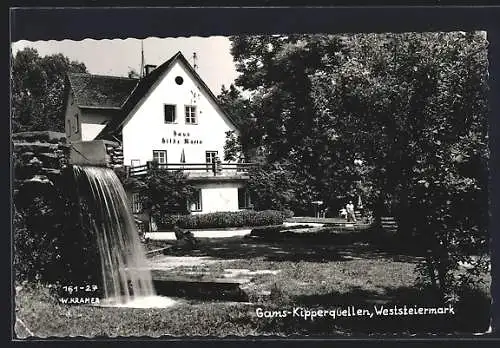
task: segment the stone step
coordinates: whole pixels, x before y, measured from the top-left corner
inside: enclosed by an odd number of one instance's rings
[[[248,295],[239,287],[247,282],[247,280],[237,279],[211,278],[207,275],[205,278],[197,279],[187,276],[170,275],[168,271],[163,271],[153,270],[152,275],[155,288],[159,295],[198,299],[205,299],[232,301],[239,301],[248,302]]]
[[[200,271],[196,272],[192,271],[186,271],[190,272],[182,275],[172,274],[169,270],[168,272],[161,270],[153,270],[151,271],[153,279],[161,281],[182,282],[212,283],[216,283],[225,285],[234,284],[243,284],[247,283],[252,280],[248,278],[236,277],[227,278],[223,277],[214,277],[209,273]]]

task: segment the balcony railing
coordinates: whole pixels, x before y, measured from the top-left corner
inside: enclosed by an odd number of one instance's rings
[[[243,175],[256,166],[256,163],[175,163],[161,164],[153,162],[148,162],[144,165],[131,167],[127,167],[128,175],[132,177],[140,177],[146,175],[149,170],[155,168],[170,171],[183,171],[191,177],[223,176]]]

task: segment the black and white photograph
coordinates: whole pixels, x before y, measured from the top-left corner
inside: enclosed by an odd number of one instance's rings
[[[21,41],[11,41],[11,116],[13,224],[14,333],[16,338],[127,337],[322,337],[326,338],[482,335],[491,332],[491,281],[489,211],[489,39],[487,30],[411,32],[271,33],[200,36]]]

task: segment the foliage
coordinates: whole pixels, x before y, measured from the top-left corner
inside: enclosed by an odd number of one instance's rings
[[[192,197],[195,189],[186,181],[187,175],[181,171],[168,171],[157,168],[152,168],[147,172],[146,176],[140,179],[135,179],[127,184],[134,185],[136,192],[139,192],[143,203],[143,207],[147,210],[151,210],[151,215],[154,219],[156,223],[162,224],[165,217],[169,214],[175,213],[180,214],[184,214],[188,213],[188,202]]]
[[[217,98],[220,105],[230,117],[234,120],[237,126],[239,135],[232,131],[226,133],[226,141],[224,147],[224,161],[234,161],[239,160],[241,155],[248,160],[253,161],[257,160],[257,154],[254,150],[258,145],[259,129],[259,125],[256,121],[255,116],[256,105],[250,99],[243,96],[240,90],[231,84],[228,90],[223,85],[221,91]]]
[[[304,191],[295,199],[294,210],[311,213],[312,201],[321,200],[327,203],[336,212],[340,200],[346,200],[353,197],[356,192],[354,181],[357,177],[353,163],[356,154],[347,147],[332,146],[338,136],[328,115],[317,112],[312,87],[312,81],[316,73],[325,68],[324,56],[331,52],[343,49],[342,37],[333,36],[311,35],[266,36],[232,37],[232,53],[236,62],[237,69],[241,74],[236,82],[238,86],[251,92],[256,123],[254,139],[258,140],[257,144],[268,163],[283,162],[289,163],[284,169],[290,173],[285,176],[292,177],[301,184],[295,188]],[[275,200],[284,201],[279,192]]]
[[[60,141],[59,134],[42,133],[15,135],[33,144],[21,153],[18,149],[12,153],[14,172],[13,200],[14,214],[13,218],[14,254],[14,271],[17,280],[39,280],[45,282],[58,282],[81,281],[99,278],[99,269],[97,249],[91,229],[81,225],[80,212],[86,207],[80,204],[71,168],[62,170],[63,161],[55,160],[34,161],[34,157],[47,151],[43,143],[48,141],[52,143]],[[64,146],[54,146],[54,155]],[[35,144],[42,141],[40,145]]]
[[[36,235],[32,234],[30,230],[26,227],[26,223],[23,214],[16,210],[14,214],[13,227],[14,249],[15,250],[13,264],[16,280],[33,280],[42,278],[46,272],[45,268],[51,265],[51,258],[46,255],[50,253],[50,250],[39,249],[38,246],[40,242]],[[44,253],[41,256],[40,251]]]
[[[176,224],[183,228],[193,229],[214,228],[239,227],[252,226],[260,226],[282,224],[284,219],[283,213],[279,211],[267,210],[261,211],[243,210],[245,211],[229,212],[220,212],[203,214],[189,215],[170,215],[164,219],[164,228],[171,228]]]
[[[267,206],[293,205],[304,206],[319,198],[335,210],[335,206],[361,194],[366,205],[378,215],[395,215],[402,234],[417,238],[428,252],[425,275],[439,290],[441,297],[453,291],[464,280],[452,276],[459,261],[470,260],[470,253],[482,253],[486,250],[487,194],[487,41],[482,33],[445,33],[362,34],[350,35],[275,35],[232,37],[232,53],[241,76],[236,81],[237,86],[252,92],[260,140],[268,163],[291,162],[276,176],[278,180],[259,172],[254,173],[256,182],[266,178],[271,184],[254,185],[254,194]],[[481,263],[477,271],[486,271]],[[297,194],[304,189],[308,194]],[[273,196],[273,186],[278,188]]]
[[[312,208],[310,202],[314,200],[314,195],[312,191],[311,184],[308,180],[307,173],[295,168],[293,163],[282,161],[259,166],[250,170],[249,174],[248,189],[256,210],[264,210],[269,209],[283,211],[287,211],[289,215],[294,213],[300,215]]]
[[[356,36],[352,38],[351,58],[331,68],[326,75],[316,77],[313,81],[318,108],[335,120],[334,129],[342,134],[337,143],[349,145],[372,169],[369,180],[379,194],[378,213],[388,212],[396,215],[404,233],[414,231],[430,253],[424,268],[427,276],[443,297],[454,290],[463,279],[456,280],[452,273],[458,266],[458,261],[470,260],[470,253],[484,253],[487,239],[485,234],[487,169],[486,111],[487,71],[486,41],[479,34],[450,33],[446,34],[408,34],[383,36],[379,42],[387,49],[376,47],[367,36]],[[352,55],[357,58],[354,65]]]
[[[219,104],[224,110],[238,125],[242,125],[246,122],[250,121],[251,104],[249,99],[245,99],[242,95],[239,89],[233,84],[231,84],[228,89],[222,84],[221,92],[217,97]]]
[[[39,53],[34,48],[25,48],[12,57],[11,77],[12,91],[12,128],[13,132],[40,130],[48,130],[64,132],[65,128],[63,113],[64,109],[64,96],[66,85],[66,73],[71,72],[87,72],[84,63],[73,61],[61,54],[40,57]]]
[[[239,160],[242,153],[242,146],[240,138],[234,131],[228,131],[225,133],[226,137],[224,145],[224,161],[235,161]]]
[[[94,281],[99,282],[99,259],[96,243],[90,227],[81,225],[80,209],[86,209],[79,202],[74,190],[74,182],[70,172],[66,171],[61,177],[65,178],[56,181],[56,185],[44,184],[18,184],[14,198],[15,213],[14,218],[14,268],[17,280],[40,280],[46,282]]]
[[[144,183],[139,179],[128,175],[126,167],[122,166],[118,167],[113,168],[113,170],[122,184],[125,189],[134,191],[138,189],[144,188]]]

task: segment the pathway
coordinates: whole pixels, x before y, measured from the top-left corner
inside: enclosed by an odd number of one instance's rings
[[[251,229],[242,229],[240,230],[200,230],[192,231],[193,235],[197,238],[225,238],[239,236],[243,236],[249,234],[251,231]],[[145,233],[145,238],[148,238],[152,240],[176,240],[175,233],[173,232],[163,231],[165,232],[149,232]]]
[[[252,227],[240,229],[214,230],[190,230],[196,238],[227,238],[240,236],[241,237],[251,233]],[[158,232],[146,232],[144,237],[152,240],[176,240],[174,232],[166,231],[160,231]],[[286,222],[282,225],[286,226],[303,225],[306,223],[290,222]],[[320,223],[308,223],[306,224],[312,227],[320,227],[324,225]]]

